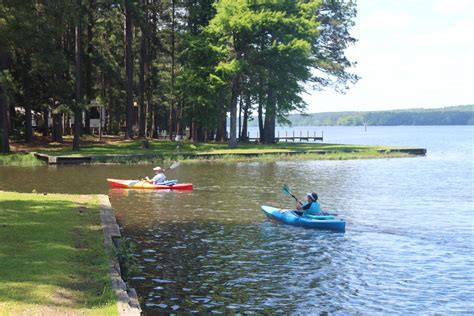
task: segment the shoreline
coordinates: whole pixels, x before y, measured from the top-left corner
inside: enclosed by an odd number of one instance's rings
[[[320,143],[286,143],[266,144],[242,143],[235,149],[228,149],[226,143],[205,143],[177,142],[154,140],[129,140],[127,141],[113,141],[106,143],[93,143],[83,147],[79,152],[74,152],[64,144],[57,144],[53,148],[46,146],[40,147],[36,146],[24,147],[10,154],[0,156],[0,166],[31,166],[45,164],[58,165],[69,164],[151,163],[156,161],[177,160],[189,161],[194,160],[235,160],[242,161],[249,160],[253,161],[260,160],[264,161],[273,160],[306,160],[310,159],[317,160],[377,159],[422,156],[426,155],[427,150],[423,148],[411,148],[399,147]]]
[[[260,160],[262,161],[279,159],[286,160],[306,160],[310,159],[319,160],[338,160],[361,159],[367,159],[400,158],[426,155],[426,149],[418,148],[401,148],[399,149],[368,151],[352,151],[348,152],[342,151],[299,151],[277,152],[250,152],[240,153],[236,152],[224,153],[205,153],[201,154],[185,153],[178,153],[174,155],[149,154],[137,155],[120,155],[98,156],[54,156],[38,153],[31,153],[38,159],[49,165],[76,164],[92,164],[129,163],[144,163],[157,161],[178,160],[193,161],[220,160],[235,160],[242,161],[253,160],[251,161]]]

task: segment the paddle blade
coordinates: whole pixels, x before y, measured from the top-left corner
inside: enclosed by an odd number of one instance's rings
[[[296,202],[300,203],[298,199],[292,194],[289,187],[285,184],[282,189],[282,192],[287,196],[291,196]]]
[[[178,161],[174,162],[168,169],[173,169],[177,168],[180,164]]]

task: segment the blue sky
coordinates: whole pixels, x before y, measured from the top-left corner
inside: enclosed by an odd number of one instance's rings
[[[344,96],[332,91],[309,91],[311,95],[305,95],[304,99],[308,104],[308,113],[318,112],[384,110],[410,108],[437,108],[447,106],[466,104],[474,104],[474,0],[357,0],[358,14],[352,33],[359,41],[347,51],[347,55],[358,64],[353,71],[362,77]]]

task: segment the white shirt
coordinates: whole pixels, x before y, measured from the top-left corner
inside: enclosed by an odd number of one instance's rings
[[[166,177],[164,173],[160,172],[161,173],[158,173],[150,180],[154,182],[152,183],[155,184],[161,183],[165,181],[166,181]]]

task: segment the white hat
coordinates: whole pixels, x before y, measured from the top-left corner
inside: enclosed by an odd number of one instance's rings
[[[314,192],[308,192],[307,195],[309,197],[314,201],[317,201],[318,199],[318,195]]]
[[[153,167],[153,171],[162,171],[162,168],[158,166],[154,168]]]

